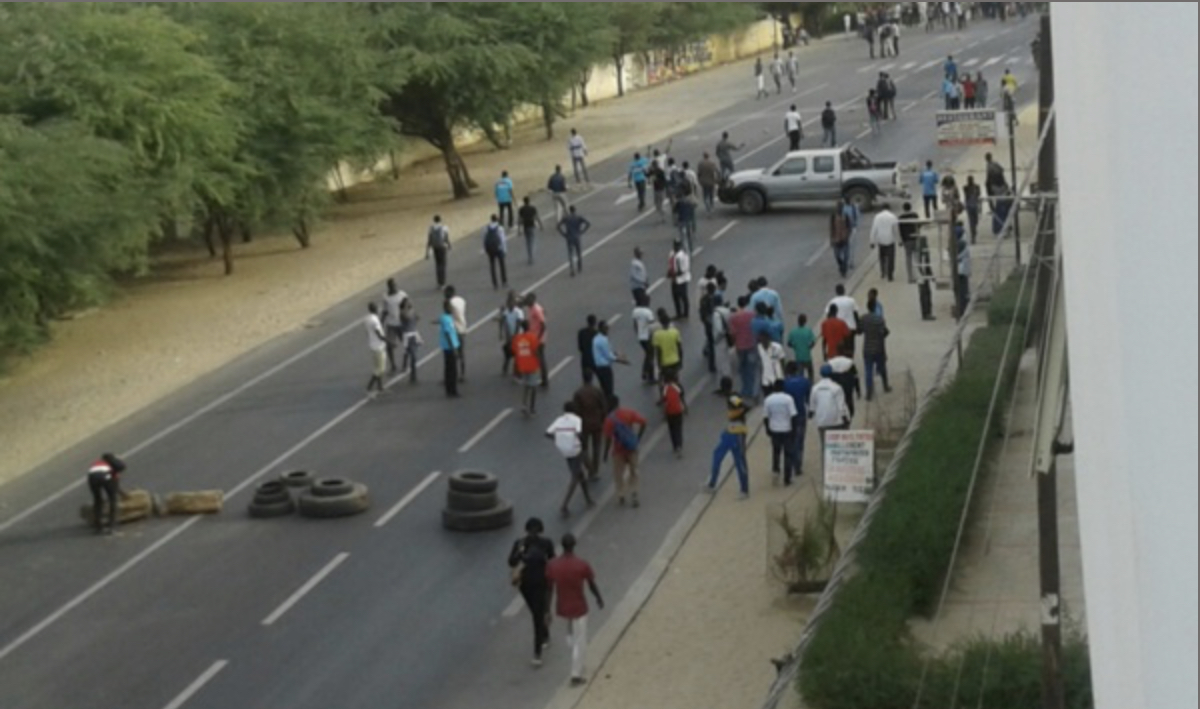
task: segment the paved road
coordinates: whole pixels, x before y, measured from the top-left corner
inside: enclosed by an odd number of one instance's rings
[[[442,398],[435,351],[418,388],[397,385],[392,395],[370,404],[362,399],[367,359],[359,316],[378,286],[316,318],[321,325],[271,342],[5,487],[0,502],[0,705],[10,709],[129,709],[263,707],[541,707],[561,685],[567,671],[559,646],[541,673],[528,669],[529,622],[512,604],[503,557],[518,530],[470,537],[445,533],[438,522],[446,472],[478,466],[501,474],[503,495],[515,501],[520,519],[534,513],[551,520],[549,532],[582,531],[581,552],[594,563],[612,607],[629,591],[698,489],[722,414],[700,362],[701,328],[685,327],[689,358],[684,380],[695,400],[685,461],[670,458],[657,415],[645,468],[643,509],[636,512],[609,505],[565,525],[555,516],[566,473],[541,431],[579,382],[572,337],[587,313],[613,319],[617,349],[635,352],[625,275],[633,246],[643,246],[651,269],[663,271],[672,231],[622,202],[625,158],[592,167],[600,187],[580,205],[595,226],[583,279],[568,279],[557,240],[547,238],[540,265],[525,267],[515,246],[510,272],[515,288],[536,290],[550,315],[549,364],[561,367],[532,422],[504,412],[519,406],[517,389],[498,376],[499,352],[489,315],[501,298],[490,289],[483,261],[468,243],[457,249],[451,278],[468,299],[474,330],[468,342],[469,382],[459,403]],[[1035,95],[1028,43],[1036,27],[985,23],[961,35],[907,36],[904,56],[865,64],[861,42],[832,42],[806,51],[801,109],[811,126],[824,99],[842,107],[842,139],[858,139],[868,155],[909,162],[936,155],[932,122],[941,61],[951,51],[969,71],[986,66],[996,96],[1003,66],[1012,66],[1024,84],[1023,100]],[[724,268],[734,286],[764,275],[783,293],[790,319],[802,307],[816,318],[836,283],[821,209],[793,209],[747,219],[727,209],[702,224],[697,272],[710,262]],[[76,523],[80,470],[101,449],[125,451],[131,464],[128,483],[157,489],[224,489],[228,512],[214,519],[152,521],[101,541]],[[293,467],[355,478],[370,485],[374,506],[369,515],[343,522],[251,521],[241,514],[254,484]],[[739,167],[767,166],[782,154],[784,96],[707,116],[675,140],[675,153],[695,161],[725,127],[750,144]],[[879,69],[898,77],[904,118],[876,139],[863,139],[862,97]],[[419,263],[398,276],[428,320],[440,303],[428,266]],[[735,66],[696,78],[695,111],[710,92],[747,92],[746,66]],[[618,388],[627,403],[653,415],[652,393],[638,386],[636,368],[618,372]],[[602,611],[594,617],[593,633],[609,618]],[[670,300],[662,287],[655,304]]]

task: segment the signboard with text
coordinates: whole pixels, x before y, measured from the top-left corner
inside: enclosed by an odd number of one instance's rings
[[[826,499],[838,503],[867,503],[876,487],[875,458],[875,435],[873,431],[827,431],[826,435],[824,457],[824,486]]]
[[[995,145],[998,137],[998,112],[993,109],[941,111],[936,113],[938,142],[940,147],[956,147],[978,145]]]

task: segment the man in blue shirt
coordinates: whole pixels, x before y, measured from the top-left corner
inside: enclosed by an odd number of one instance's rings
[[[947,60],[944,65],[944,74],[952,82],[957,83],[959,79],[958,66],[952,55],[947,57]]]
[[[940,176],[934,169],[934,165],[932,161],[927,161],[925,171],[920,174],[920,180],[924,201],[925,219],[932,219],[933,213],[937,211],[938,207],[938,188],[940,181]]]
[[[760,303],[768,306],[771,310],[774,320],[782,325],[784,321],[782,301],[778,293],[769,287],[769,283],[766,277],[760,277],[756,283],[757,287],[751,297],[751,307],[757,311],[758,306]]]
[[[577,272],[581,274],[583,270],[582,241],[583,236],[590,230],[591,224],[587,219],[577,214],[576,206],[571,206],[567,217],[559,223],[557,228],[561,236],[565,238],[567,243],[568,259],[571,277],[575,277]]]
[[[796,441],[795,445],[797,465],[797,477],[802,476],[808,415],[808,406],[811,396],[812,385],[810,379],[806,378],[802,372],[798,363],[789,361],[785,369],[784,392],[791,396],[795,402],[796,408],[799,413],[798,422],[795,428]]]
[[[628,184],[630,188],[636,189],[638,200],[638,212],[645,211],[646,205],[647,173],[649,166],[649,161],[637,153],[628,171]]]
[[[592,342],[594,367],[595,374],[607,399],[613,402],[615,395],[614,374],[613,367],[616,362],[625,362],[621,355],[613,351],[608,335],[609,329],[607,322],[600,322],[597,328],[597,333]]]
[[[561,221],[565,216],[569,207],[568,196],[568,186],[566,178],[561,166],[556,166],[555,171],[548,180],[547,188],[551,195],[555,205],[556,217],[556,222]]]
[[[460,342],[453,318],[453,309],[448,299],[444,305],[442,316],[439,321],[439,337],[444,363],[444,383],[447,397],[456,399],[459,395],[457,388],[459,374],[457,359],[460,346]]]
[[[514,200],[515,186],[507,171],[504,171],[495,186],[495,196],[498,206],[498,213],[501,221],[503,222],[507,212],[507,227],[510,231],[515,225]]]
[[[783,339],[783,325],[776,321],[771,307],[762,302],[752,307],[756,315],[751,324],[752,330],[756,339],[764,335],[768,337],[771,342],[782,343]]]

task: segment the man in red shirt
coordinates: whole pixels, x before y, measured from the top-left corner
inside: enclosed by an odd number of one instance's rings
[[[546,568],[546,578],[551,587],[551,593],[556,595],[556,615],[568,622],[568,645],[571,649],[572,663],[570,684],[574,686],[586,685],[585,670],[585,655],[587,643],[587,617],[589,609],[584,590],[585,583],[590,590],[599,609],[604,609],[604,602],[595,583],[593,569],[587,562],[575,555],[576,538],[570,533],[563,536],[561,543],[563,553],[549,562]]]
[[[683,425],[684,417],[687,411],[686,398],[682,387],[678,382],[678,373],[670,372],[665,375],[665,382],[663,386],[661,400],[675,457],[681,460],[683,453]]]
[[[754,311],[749,307],[750,300],[747,295],[738,299],[738,311],[730,317],[728,325],[737,353],[739,373],[741,381],[741,394],[743,399],[751,400],[755,399],[759,380],[759,366],[757,343],[753,330]]]
[[[538,374],[540,370],[539,347],[539,338],[529,331],[529,321],[522,321],[518,327],[519,334],[512,339],[512,349],[514,357],[514,366],[518,379],[522,385],[522,412],[526,417],[536,414],[536,399],[538,383]]]
[[[625,506],[627,494],[631,497],[632,507],[637,508],[641,505],[638,496],[638,449],[648,421],[634,410],[620,408],[619,398],[614,396],[610,401],[612,412],[605,420],[603,433],[606,441],[606,453],[611,451],[618,501],[621,506]]]
[[[853,335],[848,325],[840,318],[837,306],[831,304],[826,320],[822,323],[821,332],[824,342],[825,360],[828,361],[840,356],[842,343]]]

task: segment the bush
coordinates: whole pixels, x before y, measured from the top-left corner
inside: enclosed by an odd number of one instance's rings
[[[934,401],[912,443],[859,551],[856,575],[843,585],[802,659],[798,687],[809,706],[819,709],[912,709],[921,675],[926,674],[921,707],[978,706],[991,707],[1030,707],[1040,702],[1041,641],[1029,634],[966,642],[937,657],[925,658],[908,631],[907,620],[915,614],[932,615],[945,583],[963,509],[967,504],[972,472],[999,376],[999,415],[1013,388],[1022,349],[1019,331],[1003,367],[999,369],[1013,322],[1020,331],[1030,314],[1031,288],[1019,303],[1020,273],[996,291],[989,313],[989,325],[973,335],[957,377]],[[1089,661],[1083,637],[1071,636],[1065,648],[1064,663],[1069,708],[1086,709],[1092,706]]]

